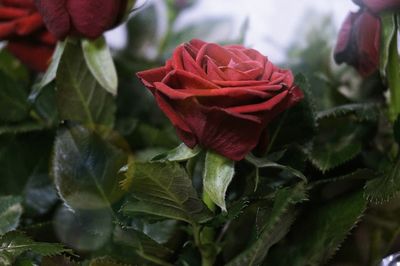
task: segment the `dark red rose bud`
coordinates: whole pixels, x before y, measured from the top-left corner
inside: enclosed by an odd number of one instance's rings
[[[352,0],[358,5],[367,7],[371,12],[376,13],[380,13],[378,12],[393,10],[393,11],[400,10],[400,0]]]
[[[106,31],[115,26],[120,20],[123,15],[124,15],[128,0],[35,0],[37,6],[41,14],[48,29],[59,39],[63,39],[68,36],[79,36],[94,39],[100,36]]]
[[[379,65],[380,36],[381,34],[381,23],[379,18],[369,12],[364,10],[357,13],[350,13],[343,24],[340,31],[334,54],[335,61],[338,63],[346,63],[355,67],[362,76],[367,76],[372,74],[378,69]]]
[[[55,37],[48,32],[39,13],[37,11],[33,0],[0,0],[0,41],[8,41],[7,49],[29,67],[37,71],[45,71],[47,67],[55,47],[56,41]]]
[[[269,123],[279,114],[303,99],[303,93],[294,83],[292,72],[276,67],[264,56],[257,51],[239,45],[223,46],[198,40],[193,40],[176,48],[171,59],[162,67],[141,72],[137,74],[146,87],[153,93],[159,106],[176,128],[178,135],[185,144],[192,148],[197,145],[217,152],[233,160],[241,160],[258,145],[264,142],[265,132]]]

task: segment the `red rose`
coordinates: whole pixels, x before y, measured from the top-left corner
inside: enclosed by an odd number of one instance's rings
[[[337,63],[346,63],[355,67],[362,76],[367,76],[377,71],[379,64],[380,37],[381,31],[381,26],[380,19],[369,12],[365,10],[362,10],[357,13],[350,13],[343,24],[340,31],[334,54],[335,59]]]
[[[85,37],[94,39],[100,36],[106,31],[115,26],[124,15],[127,4],[127,0],[35,0],[38,8],[44,19],[47,28],[59,39],[63,39],[67,36],[71,35]]]
[[[56,40],[46,29],[40,15],[36,9],[33,0],[0,0],[0,41],[8,40],[8,44],[7,49],[24,63],[36,71],[45,71],[54,50]]]
[[[278,68],[256,50],[247,49],[240,45],[222,46],[193,39],[191,42],[181,45],[174,51],[173,56],[164,67],[141,72],[137,74],[144,84],[154,95],[159,106],[174,125],[181,140],[188,146],[193,148],[197,144],[205,148],[213,150],[233,160],[241,160],[260,143],[264,142],[263,136],[268,124],[273,118],[299,101],[303,98],[303,93],[294,83],[291,71]]]
[[[400,0],[352,0],[358,5],[367,7],[371,12],[377,13],[388,10],[399,10],[400,8]]]

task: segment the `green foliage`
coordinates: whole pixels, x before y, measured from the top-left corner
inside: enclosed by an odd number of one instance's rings
[[[35,242],[28,237],[22,233],[15,231],[6,234],[0,237],[0,264],[5,266],[12,265],[16,258],[26,252],[30,251],[41,256],[49,256],[58,255],[64,252],[72,252],[69,250],[64,248],[63,245],[55,243],[49,243]]]
[[[275,197],[273,206],[271,211],[264,214],[262,218],[264,220],[262,224],[256,240],[251,244],[249,248],[228,263],[229,266],[252,265],[257,265],[261,264],[267,255],[270,248],[282,239],[288,232],[294,220],[295,216],[294,212],[289,210],[291,206],[306,199],[306,191],[303,183],[300,183],[292,188],[285,188],[278,191]]]
[[[0,235],[2,235],[17,228],[19,224],[23,209],[22,210],[21,199],[20,197],[8,196],[2,196],[4,197],[0,197]]]
[[[34,89],[33,94],[35,95],[39,93],[41,89],[49,84],[54,80],[56,79],[56,76],[60,62],[64,52],[67,42],[58,42],[56,48],[52,57],[52,59],[51,63],[43,77],[40,82]]]
[[[177,45],[195,38],[226,44],[243,44],[251,19],[245,20],[238,35],[231,33],[232,24],[229,18],[211,17],[206,21],[188,21],[186,25],[179,26],[180,15],[196,0],[168,0],[149,3],[134,10],[128,24],[128,42],[126,48],[110,51],[103,37],[96,40],[82,40],[76,37],[58,43],[50,66],[44,75],[29,71],[5,49],[0,50],[0,265],[88,266],[171,265],[187,266],[236,265],[322,265],[332,258],[332,265],[376,265],[389,250],[393,250],[399,234],[399,206],[396,201],[400,190],[399,169],[400,118],[393,124],[385,118],[388,112],[382,83],[378,74],[363,80],[348,68],[336,67],[332,60],[332,44],[336,31],[330,18],[308,15],[306,25],[301,25],[296,35],[298,42],[289,45],[288,61],[279,63],[297,73],[295,83],[304,93],[305,99],[275,118],[266,128],[268,149],[264,154],[258,149],[241,161],[235,163],[201,147],[190,149],[179,140],[173,126],[157,106],[151,91],[145,89],[134,73],[163,65]],[[386,77],[392,90],[392,105],[396,106],[398,81],[397,18],[385,12],[382,16],[381,74]],[[80,256],[73,256],[60,244],[43,243],[47,241],[57,241],[73,249]],[[352,237],[352,228],[360,219],[360,225]],[[332,257],[342,245],[341,252]]]
[[[55,184],[61,197],[67,205],[74,209],[92,209],[109,207],[119,199],[122,195],[122,191],[119,187],[119,182],[118,171],[126,162],[127,158],[126,154],[119,148],[104,140],[96,133],[84,127],[78,126],[68,126],[59,130],[56,138],[52,166]]]
[[[150,256],[160,258],[166,258],[170,257],[173,253],[171,250],[161,245],[142,232],[135,230],[131,228],[118,228],[114,234],[114,240],[117,244],[126,246],[132,248],[140,256],[144,258]]]
[[[42,260],[42,266],[78,266],[78,264],[72,261],[69,257],[61,255],[56,255],[58,256],[44,257]]]
[[[394,198],[400,191],[400,160],[398,159],[389,170],[366,183],[364,190],[365,197],[369,200],[376,203],[381,203],[386,202]]]
[[[122,210],[123,213],[130,216],[134,216],[138,213],[148,214],[184,221],[189,223],[204,222],[211,218],[207,209],[198,197],[196,192],[192,186],[192,183],[184,169],[175,163],[146,163],[134,162],[128,166],[132,170],[127,172],[130,186],[129,191],[133,199],[127,201]]]
[[[277,266],[282,265],[320,265],[325,263],[331,258],[350,231],[359,220],[366,207],[366,203],[361,190],[318,207],[312,207],[309,211],[298,218],[298,222],[293,228],[291,232],[288,236],[288,240],[290,244],[277,246],[271,257],[271,262],[268,258],[267,262]]]
[[[105,257],[101,257],[99,258],[95,258],[89,261],[87,265],[90,266],[129,266],[129,264],[120,263],[116,261],[111,258]]]
[[[282,170],[287,171],[291,174],[301,179],[306,182],[307,180],[303,173],[289,166],[282,165],[271,161],[267,158],[258,158],[250,154],[246,158],[246,160],[258,168],[274,168]]]
[[[398,144],[400,144],[400,115],[399,115],[396,120],[393,126],[393,134],[395,139]]]
[[[204,192],[210,199],[214,203],[222,209],[222,211],[226,212],[226,205],[225,200],[226,194],[228,187],[231,182],[235,172],[234,167],[235,163],[231,160],[209,150],[206,155],[204,168],[203,181],[203,186]]]
[[[323,172],[331,170],[353,159],[361,152],[363,145],[363,141],[367,141],[368,135],[370,134],[371,122],[378,122],[378,113],[377,106],[373,104],[355,104],[336,107],[332,109],[318,113],[319,123],[319,133],[314,139],[308,152],[309,158],[313,165]]]
[[[277,118],[271,127],[271,138],[269,150],[276,150],[278,146],[280,148],[291,143],[305,143],[311,140],[315,134],[317,125],[316,121],[313,95],[311,94],[309,82],[305,76],[299,73],[295,78],[295,84],[304,92],[304,99],[293,107],[288,110],[278,119]],[[290,129],[297,128],[295,133]]]
[[[379,118],[379,105],[375,103],[356,103],[352,104],[343,105],[331,108],[317,113],[317,120],[331,119],[343,117],[353,116],[355,120],[360,122],[367,121],[377,121]]]
[[[71,210],[64,206],[59,206],[55,213],[53,221],[54,226],[54,230],[59,240],[75,250],[85,252],[96,252],[105,246],[112,238],[113,227],[114,229],[112,212],[108,209],[84,210]]]
[[[27,92],[23,86],[12,78],[6,75],[0,71],[1,90],[0,91],[0,122],[19,122],[27,118],[29,114],[29,104],[27,100],[28,96]]]
[[[151,160],[154,161],[161,161],[159,162],[166,161],[171,161],[171,162],[175,161],[177,162],[186,161],[198,155],[201,151],[200,147],[196,147],[193,149],[188,148],[183,142],[182,144],[181,144],[177,147],[165,153],[158,155]]]
[[[91,73],[87,65],[81,48],[81,44],[76,42],[67,40],[67,43],[59,64],[57,72],[57,93],[56,97],[59,114],[61,120],[67,120],[81,123],[90,128],[112,128],[114,123],[115,105],[112,95],[106,92]]]
[[[118,79],[116,71],[110,51],[105,41],[105,37],[101,37],[94,41],[84,40],[82,42],[83,54],[87,64],[87,66],[90,70],[92,74],[96,79],[99,84],[107,91],[112,94],[117,95]]]
[[[380,71],[381,75],[385,77],[390,58],[390,47],[397,30],[396,25],[396,18],[393,14],[389,13],[381,16],[382,26],[383,31],[382,34],[381,42],[380,61]]]

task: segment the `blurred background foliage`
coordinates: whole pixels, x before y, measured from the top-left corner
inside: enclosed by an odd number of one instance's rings
[[[6,237],[0,239],[0,262],[6,255],[15,258],[15,265],[37,265],[43,256],[42,265],[78,265],[73,261],[81,261],[86,265],[124,265],[133,261],[138,265],[167,265],[161,261],[174,261],[176,265],[199,265],[200,255],[191,241],[191,232],[179,221],[150,216],[126,216],[117,212],[124,203],[122,189],[118,186],[123,179],[118,170],[129,160],[145,161],[180,144],[172,126],[157,107],[150,92],[144,88],[134,74],[138,71],[163,65],[177,45],[195,38],[224,43],[243,43],[249,21],[244,22],[240,31],[228,39],[220,40],[221,32],[230,31],[231,20],[218,18],[191,23],[177,31],[176,20],[189,8],[195,4],[195,0],[154,1],[135,10],[127,23],[127,46],[113,51],[119,79],[118,95],[113,104],[115,119],[113,130],[104,136],[100,136],[80,126],[64,120],[54,82],[39,90],[35,86],[40,78],[31,73],[4,49],[0,51],[0,167],[0,209],[9,216],[7,225],[0,223],[0,234],[19,228],[37,242],[60,242],[73,249],[75,255],[48,257],[54,253],[33,249],[22,254],[1,254]],[[218,253],[217,266],[230,261],[237,266],[236,256],[257,241],[279,244],[266,247],[269,256],[259,255],[261,265],[374,265],[386,255],[400,250],[399,206],[395,197],[390,201],[372,188],[383,187],[381,192],[389,197],[387,190],[391,180],[399,180],[395,155],[398,146],[392,136],[392,127],[385,117],[385,88],[377,75],[363,81],[352,68],[333,64],[332,48],[337,32],[331,17],[314,14],[310,20],[299,28],[295,40],[287,49],[287,60],[279,64],[305,76],[297,78],[306,92],[306,101],[274,121],[271,131],[273,139],[267,159],[285,166],[277,169],[265,168],[262,162],[243,162],[237,165],[237,176],[228,191],[229,217],[218,216],[212,220],[213,226],[221,229],[215,249]],[[198,191],[201,186],[201,162],[205,158],[201,157],[195,161],[190,161],[194,186]],[[300,171],[310,180],[306,188],[299,186],[299,175],[293,169]],[[274,237],[272,240],[262,233],[265,225]],[[129,225],[129,230],[121,231],[117,225]],[[77,209],[73,211],[63,204],[63,200]],[[267,223],[268,216],[278,219],[273,223]],[[67,160],[70,167],[57,167]],[[13,238],[24,241],[24,234]],[[282,230],[286,233],[280,236],[276,231]],[[393,187],[393,198],[398,194]]]

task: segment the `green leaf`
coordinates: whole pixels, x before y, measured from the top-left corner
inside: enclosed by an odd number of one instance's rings
[[[5,48],[0,47],[0,70],[8,76],[11,77],[16,80],[23,81],[27,83],[28,82],[30,78],[30,74],[28,70],[24,64],[23,64],[17,59]]]
[[[139,256],[143,256],[144,258],[148,255],[160,258],[166,258],[172,255],[173,251],[161,245],[143,233],[132,228],[117,228],[114,234],[114,240],[116,244],[127,246],[133,249]]]
[[[201,151],[202,150],[198,147],[193,148],[195,149],[191,149],[188,147],[183,143],[177,147],[169,151],[156,156],[151,160],[154,161],[163,162],[168,161],[175,162],[173,161],[179,162],[186,161],[198,155]]]
[[[111,258],[107,257],[99,257],[101,258],[97,258],[91,259],[88,265],[89,266],[129,266],[129,264],[122,263],[118,262]]]
[[[27,102],[28,95],[22,85],[10,77],[6,75],[0,70],[0,80],[1,84],[0,97],[0,121],[9,122],[19,122],[27,118],[29,114],[30,107],[28,101]]]
[[[400,113],[400,59],[398,51],[398,37],[396,33],[395,33],[391,39],[389,45],[387,65],[386,69],[386,74],[388,86],[390,90],[390,95],[389,112],[390,118],[393,122]],[[397,22],[394,26],[396,32],[399,28],[398,22],[399,23],[399,15],[392,15],[397,17]],[[393,20],[396,21],[396,17],[393,17]]]
[[[307,182],[307,178],[305,177],[303,173],[289,166],[282,165],[271,161],[267,158],[258,158],[251,154],[249,154],[245,159],[256,167],[259,168],[273,168],[280,169],[286,171],[299,178],[306,182]]]
[[[79,43],[74,43],[68,40],[58,68],[56,81],[57,85],[57,94],[56,96],[58,109],[60,114],[60,119],[65,120],[69,120],[82,123],[90,128],[95,128],[98,126],[112,128],[114,123],[114,115],[116,108],[113,97],[102,88],[90,71],[85,62],[82,50]]]
[[[54,217],[53,222],[54,230],[59,240],[75,250],[85,252],[94,252],[99,250],[111,241],[113,229],[114,227],[112,214],[109,209],[83,210],[72,210],[62,204],[56,211]]]
[[[60,62],[66,47],[67,41],[63,41],[65,42],[58,42],[55,50],[52,57],[51,63],[43,77],[38,86],[35,87],[34,92],[29,98],[34,99],[36,95],[40,93],[41,89],[49,84],[54,80],[56,79],[56,76]]]
[[[244,210],[248,207],[249,203],[250,202],[245,200],[241,200],[234,203],[230,206],[228,206],[228,209],[227,213],[222,212],[216,216],[211,220],[207,223],[208,226],[216,228],[219,227],[228,222],[236,219],[240,217],[239,216],[243,214]]]
[[[41,89],[35,97],[30,100],[32,104],[35,111],[40,118],[42,124],[49,128],[58,126],[59,118],[56,101],[56,89],[55,82],[52,82]],[[31,98],[32,93],[30,97]]]
[[[38,255],[43,256],[51,256],[58,255],[64,252],[72,252],[69,250],[64,248],[62,244],[54,243],[49,243],[35,242],[31,239],[20,232],[14,231],[6,234],[0,237],[0,265],[11,266],[17,257],[28,251],[30,251]]]
[[[3,196],[5,197],[0,197],[0,235],[2,235],[10,231],[14,230],[18,227],[23,210],[22,207],[21,202],[23,200],[19,197],[11,196]]]
[[[386,77],[386,72],[389,62],[390,50],[390,46],[394,37],[396,33],[396,21],[395,16],[391,13],[386,13],[388,14],[383,14],[381,17],[381,22],[382,24],[381,26],[382,30],[381,37],[380,64],[380,72],[382,76],[382,77]]]
[[[42,266],[78,266],[78,264],[74,262],[68,257],[64,255],[56,255],[58,256],[44,257],[42,260]]]
[[[204,191],[213,202],[222,209],[223,212],[227,212],[225,200],[226,194],[228,187],[231,182],[235,172],[234,168],[235,162],[223,156],[209,150],[206,155],[205,162],[203,177],[203,187]]]
[[[98,134],[82,126],[71,126],[60,130],[59,131],[56,138],[52,166],[55,184],[61,197],[67,205],[74,209],[93,209],[109,207],[118,200],[119,200],[123,193],[119,186],[119,181],[118,173],[120,168],[126,163],[127,157],[123,151],[102,139]]]
[[[367,182],[364,189],[364,194],[367,199],[372,202],[377,203],[381,203],[386,202],[397,196],[400,191],[400,158],[395,163],[390,170],[383,174],[378,176],[378,177]]]
[[[85,39],[82,42],[83,53],[88,67],[92,74],[104,89],[113,95],[117,95],[118,79],[117,74],[111,53],[103,36],[93,41]]]
[[[123,206],[122,210],[126,215],[133,216],[142,213],[164,217],[184,221],[189,223],[204,222],[211,218],[209,211],[198,197],[190,179],[184,169],[178,163],[146,163],[134,162],[129,165],[129,169],[127,174],[127,178],[131,184],[130,191],[136,200],[130,200]]]
[[[310,91],[310,86],[308,81],[304,75],[298,74],[295,78],[295,84],[304,92],[304,99],[300,102],[285,112],[272,122],[270,127],[271,137],[269,151],[279,150],[291,143],[305,143],[312,139],[316,132],[317,124],[315,114],[315,110],[313,97]],[[293,131],[293,127],[298,130]]]
[[[240,254],[227,264],[230,266],[235,266],[248,265],[248,266],[261,264],[268,253],[270,248],[282,239],[288,232],[294,220],[294,212],[288,212],[289,208],[295,204],[306,199],[306,192],[304,183],[298,183],[294,188],[283,188],[277,192],[272,209],[268,214],[264,214],[262,226],[261,225],[260,233],[255,241],[250,246],[250,247]]]
[[[0,195],[19,195],[23,193],[27,181],[30,177],[37,169],[38,165],[42,162],[48,162],[53,142],[53,135],[48,132],[41,132],[39,133],[33,132],[29,134],[12,135],[8,134],[0,135],[0,176],[2,181],[0,187]],[[47,171],[47,163],[45,166],[45,171]]]
[[[288,265],[295,266],[311,265],[315,266],[320,265],[324,265],[334,254],[350,231],[359,220],[366,207],[366,202],[361,191],[355,193],[333,200],[320,206],[311,206],[309,210],[302,216],[298,218],[298,223],[294,225],[291,231],[285,244],[279,245],[268,257],[265,263],[268,265],[284,266]]]
[[[23,192],[25,212],[30,217],[38,215],[44,215],[50,211],[59,200],[56,189],[54,186],[53,180],[50,178],[47,172],[43,173],[38,173],[34,172],[30,177],[28,181],[25,186],[24,193]],[[47,171],[48,165],[47,167],[48,162],[46,161],[42,163],[46,168]]]
[[[320,121],[319,134],[314,139],[312,144],[307,152],[309,159],[313,165],[321,171],[324,172],[331,170],[353,159],[361,152],[363,144],[368,128],[361,124],[356,123],[352,120],[348,118],[337,118],[333,119],[325,119]]]
[[[24,122],[10,124],[2,125],[0,125],[0,135],[5,134],[14,134],[30,132],[36,131],[40,131],[45,129],[45,126],[38,123],[39,122],[33,121],[22,121]]]
[[[400,144],[400,115],[398,115],[396,120],[395,121],[393,125],[393,134],[395,139],[398,144]]]
[[[377,121],[379,118],[379,114],[380,112],[378,103],[357,103],[355,104],[350,104],[338,106],[332,108],[327,110],[321,111],[317,113],[317,120],[320,120],[332,118],[346,117],[347,116],[354,115],[355,119],[360,122],[365,121]]]

